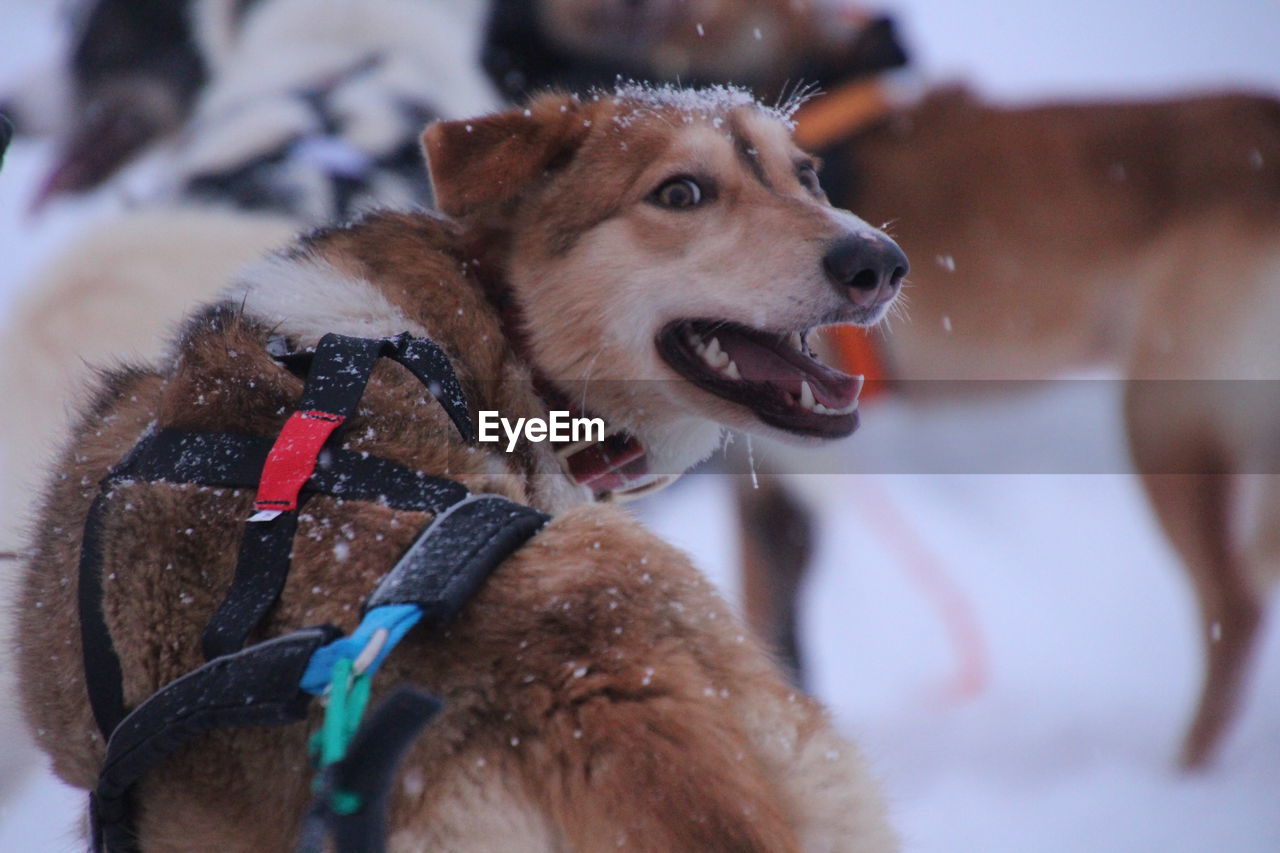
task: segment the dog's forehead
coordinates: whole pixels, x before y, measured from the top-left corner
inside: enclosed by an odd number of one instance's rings
[[[778,154],[786,154],[797,147],[792,139],[793,121],[780,119],[775,113],[759,110],[739,109],[732,114],[732,131],[736,139],[750,145],[763,156]]]
[[[771,107],[759,103],[749,91],[735,86],[720,85],[697,88],[631,83],[619,86],[608,98],[613,108],[612,122],[619,128],[629,129],[648,120],[657,120],[669,126],[707,124],[719,128],[736,116],[751,114],[755,122],[776,124],[786,130],[791,128],[791,109]]]
[[[764,156],[786,156],[793,147],[791,132],[794,126],[789,110],[761,105],[748,91],[726,86],[691,89],[631,84],[600,100],[598,118],[608,140],[624,140],[623,148],[644,159],[665,151],[690,151],[716,143],[758,150]]]

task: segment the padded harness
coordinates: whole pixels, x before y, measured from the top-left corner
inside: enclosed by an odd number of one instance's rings
[[[153,765],[191,740],[212,729],[284,725],[304,720],[312,699],[328,690],[339,661],[371,675],[414,623],[436,628],[453,620],[500,562],[530,539],[550,518],[545,514],[497,495],[473,494],[456,481],[428,475],[372,455],[341,449],[334,437],[355,411],[377,359],[390,357],[408,369],[440,403],[465,441],[476,440],[464,393],[443,350],[433,342],[404,334],[383,340],[327,334],[313,351],[273,353],[286,367],[307,377],[301,401],[276,438],[163,429],[149,432],[106,477],[87,517],[79,568],[79,608],[85,673],[93,716],[107,743],[106,758],[89,805],[96,853],[137,853],[135,785]],[[102,607],[103,524],[116,485],[143,481],[256,490],[255,511],[245,525],[233,581],[201,637],[206,664],[168,684],[133,709],[125,708],[120,665]],[[332,625],[308,627],[246,647],[245,642],[272,609],[286,581],[300,504],[315,494],[377,502],[395,509],[431,513],[435,516],[366,600],[360,625],[348,638]],[[328,767],[302,829],[300,850],[319,851],[328,835],[339,853],[374,853],[385,848],[387,800],[395,766],[417,734],[443,707],[439,699],[415,688],[401,685],[363,722],[344,758]],[[334,808],[338,791],[356,806]]]

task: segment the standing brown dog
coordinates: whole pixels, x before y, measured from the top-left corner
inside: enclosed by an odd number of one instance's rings
[[[936,90],[912,105],[892,105],[877,83],[818,77],[827,91],[800,114],[796,139],[825,159],[824,180],[835,203],[857,209],[874,222],[889,222],[916,263],[907,321],[874,338],[886,380],[1028,380],[1091,365],[1113,365],[1126,378],[1125,426],[1132,455],[1158,519],[1188,568],[1200,607],[1206,671],[1199,706],[1182,748],[1185,766],[1205,764],[1233,713],[1268,593],[1280,574],[1280,441],[1275,425],[1280,405],[1280,347],[1272,330],[1280,313],[1280,102],[1271,97],[1229,94],[1156,101],[1066,104],[1003,110],[956,90]],[[795,655],[795,597],[807,561],[808,513],[782,484],[743,492],[747,616],[760,634]],[[651,4],[662,24],[650,41],[649,73],[662,76],[664,62],[711,6],[718,20],[749,20],[766,34],[765,45],[794,44],[796,33],[815,33],[823,4],[757,0],[708,0],[703,4]],[[761,56],[746,78],[770,87],[806,66],[805,51],[742,51],[736,36],[720,38],[704,27],[696,67],[719,68],[717,57]],[[585,5],[614,8],[610,0],[541,0],[544,21]],[[580,18],[578,28],[608,25],[604,15]],[[844,365],[870,374],[871,365]]]
[[[881,221],[891,219],[908,252],[937,261],[916,266],[908,321],[873,339],[886,380],[1028,380],[1090,365],[1117,365],[1125,379],[1125,426],[1130,449],[1156,514],[1190,573],[1200,606],[1207,665],[1198,711],[1184,743],[1183,760],[1188,767],[1204,764],[1229,720],[1280,559],[1272,531],[1280,517],[1280,443],[1276,436],[1280,350],[1265,318],[1280,318],[1280,160],[1263,161],[1259,152],[1280,150],[1280,103],[1255,96],[1216,96],[1167,102],[1052,106],[1011,110],[986,106],[961,92],[939,92],[823,150],[830,171],[848,189],[834,197]],[[803,569],[791,565],[754,563],[753,590],[790,578],[784,601],[792,597]],[[763,597],[756,593],[755,623],[769,622]],[[1243,474],[1253,481],[1254,494],[1238,489]],[[1258,519],[1250,528],[1239,521],[1250,514]]]
[[[761,108],[742,92],[631,88],[589,100],[547,94],[523,110],[429,127],[423,139],[443,217],[385,212],[311,236],[245,274],[225,300],[191,319],[165,363],[109,373],[48,490],[22,598],[20,652],[25,712],[57,773],[73,786],[93,788],[105,751],[88,706],[77,624],[77,565],[86,513],[103,475],[151,428],[274,436],[297,403],[302,382],[270,354],[276,344],[310,347],[324,334],[430,336],[449,352],[473,411],[494,410],[509,418],[547,416],[530,376],[630,434],[646,450],[651,474],[674,473],[713,450],[726,423],[779,435],[846,435],[855,427],[856,381],[813,360],[795,341],[821,322],[879,320],[895,296],[907,263],[893,241],[827,202],[778,111]],[[404,850],[886,851],[896,849],[873,786],[854,748],[837,737],[818,705],[794,694],[687,560],[612,507],[591,505],[548,446],[523,439],[512,453],[466,446],[413,379],[390,364],[377,368],[340,444],[560,514],[498,570],[447,631],[412,633],[388,660],[381,684],[413,681],[443,696],[447,709],[408,755],[391,803],[391,847]],[[246,491],[141,481],[115,484],[102,517],[102,615],[121,662],[126,707],[200,665],[200,634],[232,579],[237,539],[254,497]],[[292,850],[308,793],[305,744],[308,726],[226,732],[204,738],[153,767],[134,794],[142,850]],[[262,632],[268,636],[326,621],[350,631],[360,603],[428,519],[376,503],[315,496],[300,517],[287,583]]]

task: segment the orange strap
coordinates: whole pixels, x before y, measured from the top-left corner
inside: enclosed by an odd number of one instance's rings
[[[829,330],[839,368],[847,373],[864,375],[865,384],[859,398],[864,401],[882,396],[890,390],[890,377],[884,361],[868,329],[850,325],[840,325]]]
[[[795,114],[796,128],[793,137],[802,148],[818,150],[842,141],[887,115],[893,109],[878,78],[856,80],[838,87],[830,93],[817,97],[803,105]]]

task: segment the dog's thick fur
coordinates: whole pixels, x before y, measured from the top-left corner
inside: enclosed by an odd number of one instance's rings
[[[872,125],[841,135],[824,146],[824,182],[835,203],[887,223],[914,259],[908,318],[877,339],[894,378],[905,380],[1014,380],[1050,378],[1081,367],[1110,366],[1127,381],[1125,428],[1131,451],[1156,515],[1188,569],[1199,605],[1207,670],[1197,712],[1183,744],[1184,765],[1205,764],[1232,717],[1270,590],[1280,578],[1280,441],[1274,429],[1275,383],[1252,383],[1248,392],[1232,391],[1232,381],[1280,379],[1280,352],[1272,331],[1280,312],[1280,102],[1273,97],[1235,93],[1164,100],[996,108],[959,89],[940,89],[890,110]],[[744,529],[745,587],[752,625],[782,648],[794,650],[795,595],[805,572],[806,545],[778,548],[775,543],[806,527],[803,503],[780,485],[767,491],[742,490],[744,519],[763,520],[764,526]],[[781,47],[822,20],[822,5],[764,0],[718,0],[710,4],[731,20],[752,20]],[[812,40],[789,53],[744,52],[735,36],[707,30],[697,49],[702,69],[753,57],[764,61],[742,72],[747,79],[801,66],[805,57],[831,49]],[[560,41],[574,44],[622,13],[612,0],[537,0],[538,16],[549,23],[573,9],[583,16]],[[658,3],[648,10],[662,27],[683,34],[700,20],[692,5]],[[667,49],[658,39],[643,56],[629,56],[626,70],[661,80],[669,71]],[[583,56],[600,74],[611,70],[595,50]],[[845,82],[838,77],[809,79],[832,91]],[[921,382],[916,390],[945,386]]]
[[[19,636],[26,714],[62,779],[91,789],[104,754],[86,700],[76,616],[77,564],[83,521],[98,480],[150,426],[272,435],[296,401],[302,384],[265,352],[273,333],[309,346],[323,333],[428,335],[447,347],[474,409],[496,409],[511,417],[542,415],[545,405],[530,387],[529,369],[480,283],[484,269],[502,272],[514,295],[535,367],[570,388],[594,375],[582,356],[596,351],[632,364],[634,378],[661,375],[653,334],[676,310],[804,324],[843,298],[821,274],[823,244],[864,224],[809,194],[791,171],[796,152],[779,119],[742,99],[632,90],[593,101],[549,94],[522,111],[430,127],[424,138],[438,199],[455,221],[423,214],[379,213],[346,227],[319,232],[246,274],[225,300],[192,318],[164,363],[109,373],[50,484],[26,577]],[[896,848],[857,750],[836,736],[817,704],[792,692],[688,560],[611,507],[585,504],[544,445],[525,443],[511,456],[469,448],[456,439],[445,416],[397,366],[378,366],[344,444],[561,514],[497,572],[449,630],[411,635],[389,660],[377,683],[416,682],[444,696],[447,709],[408,755],[392,806],[392,847],[403,850],[885,851]],[[104,533],[104,612],[123,666],[125,702],[130,706],[199,664],[199,635],[228,583],[251,494],[219,489],[139,483],[115,489]],[[145,850],[290,850],[308,794],[306,728],[215,733],[153,769],[139,791],[141,843]],[[374,505],[315,498],[303,514],[288,583],[265,634],[323,622],[354,628],[359,603],[428,519]],[[726,419],[746,425],[752,417],[689,387],[667,397],[590,395],[592,410],[637,434],[670,463],[710,452]],[[665,211],[648,201],[650,188],[694,162],[717,176],[722,194],[706,211]],[[719,128],[722,123],[746,136],[777,188],[767,191]],[[677,447],[669,436],[699,421],[709,424]],[[769,251],[751,249],[750,235],[769,227]]]

